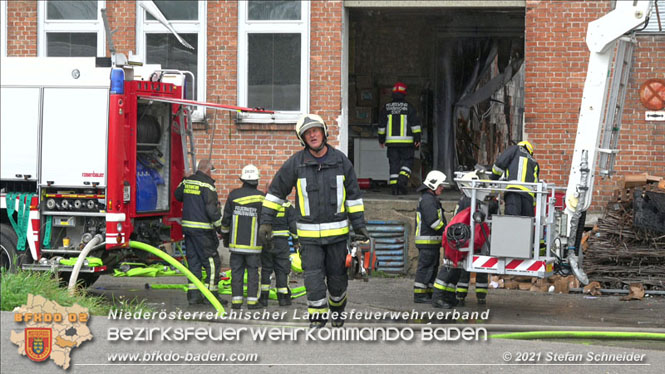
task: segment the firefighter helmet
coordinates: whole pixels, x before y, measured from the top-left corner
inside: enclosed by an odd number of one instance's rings
[[[258,181],[260,177],[258,168],[252,164],[250,164],[245,166],[242,170],[240,177],[241,180],[247,182],[258,182]]]
[[[396,82],[392,89],[393,94],[394,93],[399,93],[405,95],[407,94],[407,85],[401,82]]]
[[[434,191],[440,186],[444,185],[447,178],[445,174],[440,171],[436,170],[431,170],[427,175],[425,179],[424,184],[430,189]]]
[[[323,129],[325,140],[327,139],[328,135],[328,131],[327,126],[323,119],[319,115],[313,114],[306,114],[301,117],[297,122],[295,127],[295,131],[297,136],[301,143],[301,145],[306,146],[306,143],[303,137],[304,133],[310,128],[319,127]]]
[[[532,144],[528,141],[522,141],[518,143],[518,146],[521,146],[527,149],[528,152],[532,155],[533,155],[534,148],[533,148]]]

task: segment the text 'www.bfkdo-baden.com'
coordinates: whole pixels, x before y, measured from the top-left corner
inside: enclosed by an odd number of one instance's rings
[[[180,352],[168,351],[150,350],[152,351],[116,353],[108,353],[107,358],[109,363],[123,363],[127,364],[134,363],[255,363],[259,361],[259,355],[256,353],[230,353],[230,354],[215,352]]]

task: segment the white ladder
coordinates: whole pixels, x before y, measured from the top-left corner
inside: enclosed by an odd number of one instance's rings
[[[628,82],[632,65],[632,61],[633,53],[636,41],[633,35],[621,37],[617,43],[617,52],[615,58],[610,87],[608,94],[608,101],[601,118],[603,118],[603,136],[601,144],[599,148],[599,159],[598,163],[599,173],[602,177],[606,177],[611,176],[614,172],[614,165],[618,148],[618,142]]]

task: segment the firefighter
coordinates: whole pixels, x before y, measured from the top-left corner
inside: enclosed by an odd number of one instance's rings
[[[526,141],[522,141],[510,147],[500,154],[493,166],[490,178],[496,180],[505,174],[505,179],[531,183],[537,183],[539,174],[539,166],[533,156],[534,149],[530,142]],[[531,217],[535,216],[534,207],[535,204],[534,195],[530,188],[520,185],[507,185],[505,189],[514,190],[521,190],[527,192],[505,192],[504,196],[505,206],[505,214],[510,215],[527,216]]]
[[[407,87],[403,82],[397,82],[392,89],[392,101],[384,106],[380,112],[378,134],[381,147],[388,146],[387,155],[389,162],[389,183],[392,188],[392,195],[406,194],[408,182],[412,172],[415,151],[420,145],[421,131],[420,122],[415,107],[406,101]]]
[[[235,189],[230,192],[225,204],[222,222],[222,237],[225,245],[231,251],[230,260],[231,271],[232,309],[241,309],[243,302],[244,276],[247,270],[247,303],[248,309],[257,309],[261,307],[258,303],[259,287],[259,271],[262,246],[258,239],[258,231],[261,208],[265,195],[257,189],[259,181],[259,171],[256,166],[249,164],[243,168],[240,177],[243,184],[240,188]]]
[[[272,235],[274,240],[274,244],[273,248],[265,248],[261,254],[261,294],[259,302],[264,308],[268,306],[271,272],[275,271],[277,297],[280,306],[286,306],[291,305],[291,292],[288,286],[288,277],[291,265],[290,258],[290,251],[288,239],[291,237],[295,246],[297,247],[296,211],[290,201],[283,203],[274,219],[272,227]]]
[[[186,253],[189,269],[195,276],[203,282],[210,291],[223,305],[227,304],[226,300],[219,299],[218,288],[218,275],[221,265],[221,261],[218,251],[219,241],[218,236],[221,232],[221,212],[212,172],[214,168],[210,160],[204,159],[199,162],[196,173],[182,180],[174,193],[176,200],[183,202],[182,226],[185,237]],[[187,298],[190,305],[203,303],[203,296],[193,283],[188,284]],[[207,282],[202,277],[202,267],[206,272]]]
[[[414,285],[414,303],[430,303],[433,284],[437,274],[443,233],[446,225],[446,219],[438,197],[442,192],[445,185],[446,175],[438,170],[433,170],[428,173],[423,183],[418,189],[421,194],[416,213],[416,221],[415,244],[419,252],[418,263]]]
[[[330,315],[333,327],[341,327],[344,323],[342,312],[347,302],[347,290],[348,278],[345,265],[350,220],[356,234],[369,240],[369,234],[365,226],[363,201],[352,164],[344,154],[327,144],[328,131],[325,123],[319,115],[308,114],[301,117],[296,124],[295,131],[298,138],[305,148],[291,156],[282,166],[273,179],[263,204],[262,221],[259,233],[266,247],[272,246],[272,233],[276,215],[295,185],[296,189],[297,233],[301,247],[302,266],[307,293],[310,328],[324,327]]]

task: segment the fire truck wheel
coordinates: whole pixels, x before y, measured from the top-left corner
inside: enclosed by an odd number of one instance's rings
[[[18,239],[16,234],[10,226],[4,224],[0,224],[0,267],[8,271],[13,272],[18,268],[19,261],[16,248]]]

